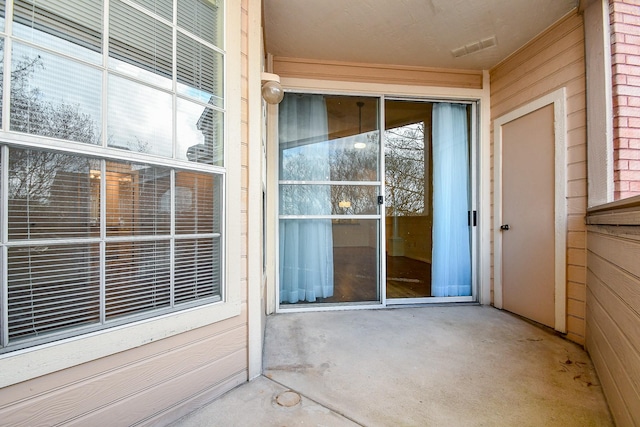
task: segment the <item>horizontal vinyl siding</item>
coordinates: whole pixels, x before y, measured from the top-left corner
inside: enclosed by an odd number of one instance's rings
[[[598,374],[603,380],[604,391],[617,424],[621,426],[640,425],[640,344],[640,251],[640,219],[636,226],[589,225],[587,262],[589,269],[587,280],[587,349],[591,355]],[[640,218],[640,207],[636,212],[636,217]]]
[[[247,283],[246,250],[247,226],[246,220],[247,204],[247,131],[247,52],[248,0],[242,0],[242,192],[242,200],[241,259],[229,261],[230,268],[240,268],[242,308],[240,316],[158,341],[127,351],[0,389],[0,426],[39,426],[62,425],[95,426],[166,425],[216,398],[247,380]]]
[[[582,17],[575,12],[568,15],[490,71],[491,93],[491,121],[558,89],[565,86],[567,99],[567,195],[568,228],[567,247],[567,338],[584,345],[585,337],[586,263],[586,228],[584,222],[587,204],[586,155],[586,122],[584,36]],[[494,165],[494,152],[491,148],[491,164]]]
[[[594,213],[588,216],[587,259],[588,270],[587,279],[587,329],[586,346],[591,356],[600,379],[612,413],[618,426],[640,426],[640,343],[640,262],[640,199],[636,198],[635,207]]]
[[[325,61],[295,58],[275,57],[273,61],[274,72],[282,77],[361,82],[390,84],[400,84],[422,86],[482,89],[482,71],[455,70],[418,67],[368,64]]]
[[[240,377],[246,381],[246,335],[245,318],[244,314],[224,322],[159,341],[142,347],[5,388],[0,393],[0,419],[3,425],[22,426],[36,426],[86,420],[88,425],[100,425],[89,420],[109,419],[109,426],[130,425],[177,405],[195,395],[206,393],[214,397],[225,392],[228,388],[219,389],[220,385],[234,386],[238,384],[238,380],[226,385],[228,379]]]

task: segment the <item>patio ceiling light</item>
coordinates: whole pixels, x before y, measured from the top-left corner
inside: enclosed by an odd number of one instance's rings
[[[280,77],[276,74],[263,72],[261,75],[262,87],[262,96],[268,104],[279,104],[282,100],[284,96],[284,91],[280,83]]]

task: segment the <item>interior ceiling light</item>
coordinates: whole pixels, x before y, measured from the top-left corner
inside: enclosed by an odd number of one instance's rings
[[[497,46],[497,41],[495,35],[490,37],[479,40],[465,45],[455,49],[451,51],[454,57],[459,57],[484,50],[492,47]]]
[[[359,135],[362,134],[362,107],[364,106],[364,102],[360,101],[359,101],[355,104],[358,106],[359,112]],[[366,148],[366,143],[359,141],[358,141],[354,143],[354,148],[358,149],[362,149]]]

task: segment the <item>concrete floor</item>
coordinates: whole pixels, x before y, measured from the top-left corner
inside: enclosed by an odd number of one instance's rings
[[[490,307],[472,306],[435,307],[280,314],[268,317],[265,338],[264,375],[231,391],[217,400],[175,423],[174,427],[231,426],[523,426],[613,426],[612,420],[590,359],[581,347],[505,312]]]

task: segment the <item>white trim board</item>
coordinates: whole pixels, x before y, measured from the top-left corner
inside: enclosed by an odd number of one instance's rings
[[[503,309],[502,264],[502,236],[499,228],[502,223],[502,127],[508,123],[546,106],[553,104],[554,108],[555,160],[555,228],[554,232],[555,258],[555,330],[566,334],[566,267],[567,238],[566,161],[567,140],[566,131],[566,89],[563,87],[510,112],[494,120],[494,226],[493,230],[494,238],[494,306]]]

